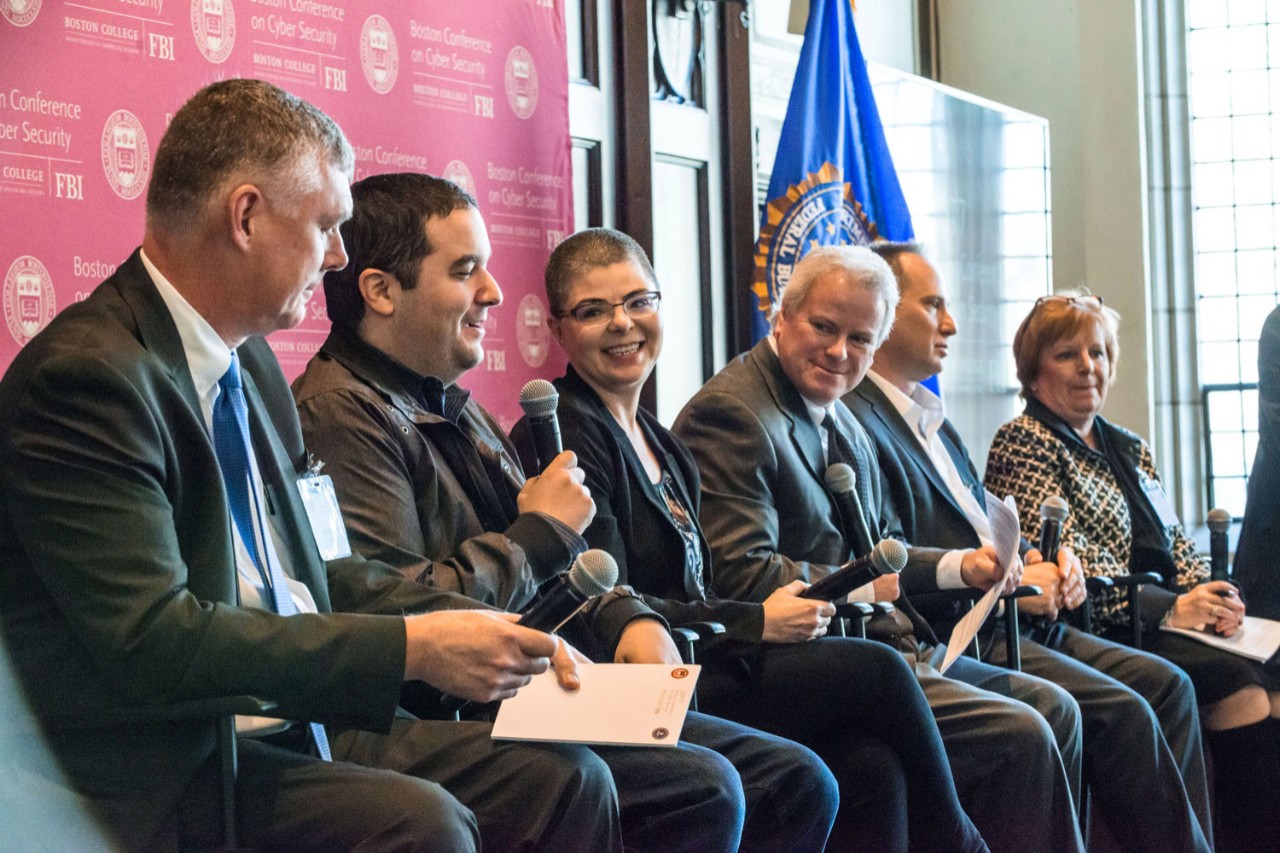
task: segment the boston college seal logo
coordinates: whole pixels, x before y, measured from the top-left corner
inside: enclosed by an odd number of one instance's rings
[[[535,111],[538,100],[538,80],[537,71],[530,53],[527,49],[521,46],[515,46],[508,54],[505,67],[505,88],[509,104],[514,113],[521,119],[528,119]]]
[[[19,27],[24,27],[34,21],[40,10],[43,0],[0,0],[0,14],[13,25]]]
[[[43,264],[33,256],[25,255],[17,258],[10,266],[5,277],[3,289],[3,307],[9,331],[20,346],[25,345],[50,322],[56,312],[55,297],[52,279]]]
[[[102,161],[105,175],[114,192],[124,200],[132,200],[141,194],[148,180],[151,166],[149,147],[143,127],[137,117],[127,110],[117,110],[106,121],[101,142]]]
[[[191,0],[191,25],[197,48],[208,61],[216,64],[224,62],[230,54],[234,45],[236,31],[234,10],[232,0]]]
[[[860,203],[852,198],[850,185],[842,180],[841,170],[828,161],[815,173],[809,173],[804,181],[791,186],[784,196],[768,201],[767,220],[762,227],[755,255],[755,279],[753,290],[757,297],[759,310],[767,316],[780,299],[795,264],[813,248],[825,245],[867,245],[877,237],[877,228],[867,218]]]
[[[398,53],[394,34],[389,23],[384,17],[375,14],[368,17],[363,26],[360,39],[360,52],[362,68],[367,81],[373,90],[380,94],[385,94],[391,90],[395,83],[398,72]]]
[[[452,160],[445,167],[441,176],[454,183],[470,195],[476,197],[476,188],[472,174],[466,164],[459,160]]]
[[[545,322],[547,312],[540,298],[534,294],[527,294],[520,303],[516,315],[518,345],[524,361],[531,367],[540,367],[548,354],[550,334]]]

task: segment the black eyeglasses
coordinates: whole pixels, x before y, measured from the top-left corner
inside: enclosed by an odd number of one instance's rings
[[[1094,295],[1067,295],[1054,294],[1039,297],[1033,305],[1033,312],[1043,304],[1053,302],[1063,302],[1069,304],[1080,304],[1087,307],[1096,309],[1103,307],[1103,297]]]
[[[625,313],[634,320],[651,316],[657,313],[661,294],[656,291],[644,291],[630,295],[620,302],[612,303],[602,299],[590,299],[582,301],[570,309],[557,312],[553,315],[560,318],[571,317],[579,323],[585,326],[599,325],[609,321],[613,316],[617,307],[622,307]]]

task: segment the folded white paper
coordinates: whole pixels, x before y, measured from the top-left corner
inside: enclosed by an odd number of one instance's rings
[[[1239,629],[1230,638],[1206,631],[1200,631],[1163,626],[1162,630],[1189,637],[1212,647],[1218,648],[1248,658],[1262,662],[1269,660],[1280,648],[1280,622],[1258,617],[1245,616]]]
[[[999,563],[1005,570],[993,585],[955,625],[947,644],[947,650],[938,672],[944,673],[968,647],[993,608],[1002,590],[1004,574],[1017,557],[1017,550],[1020,543],[1020,529],[1016,505],[1012,497],[1007,495],[1003,503],[987,490],[985,495],[993,542]]]
[[[676,747],[700,671],[700,665],[678,666],[659,664],[592,664],[579,666],[581,685],[577,691],[566,691],[559,686],[552,671],[541,674],[500,706],[491,735],[496,739],[554,741],[594,744]]]

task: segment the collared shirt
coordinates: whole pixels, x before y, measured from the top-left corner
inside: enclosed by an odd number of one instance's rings
[[[989,520],[965,484],[954,461],[937,433],[946,417],[942,400],[921,384],[916,383],[911,394],[907,394],[872,369],[868,371],[868,377],[882,392],[902,418],[947,486],[952,497],[960,507],[983,545],[992,544]],[[961,577],[960,566],[964,555],[973,549],[950,550],[938,563],[937,582],[941,589],[958,589],[966,586]]]
[[[827,416],[832,414],[834,403],[824,406],[817,403],[800,394],[802,400],[809,416],[818,429],[824,460],[829,461],[829,451],[828,447],[829,433],[823,424]],[[776,356],[777,352],[776,337],[771,333],[767,339]]]
[[[154,265],[143,250],[141,258],[177,328],[194,386],[198,395],[206,427],[212,436],[212,418],[213,406],[220,392],[219,381],[230,366],[231,352],[218,334],[210,325]],[[293,580],[290,564],[281,558],[275,542],[279,535],[265,509],[266,503],[262,480],[256,460],[250,453],[250,462],[256,487],[256,505],[258,512],[257,539],[262,540],[261,531],[270,530],[272,534],[266,543],[258,541],[259,553],[266,553],[263,548],[270,548],[285,571],[290,591],[299,612],[314,613],[317,609],[310,592],[304,584]],[[233,533],[241,606],[262,608],[264,587],[261,574],[249,554],[235,525],[231,525]]]

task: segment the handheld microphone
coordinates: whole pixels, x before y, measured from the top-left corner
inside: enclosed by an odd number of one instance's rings
[[[523,610],[518,625],[552,634],[581,609],[590,599],[609,591],[616,585],[619,572],[615,559],[605,551],[598,549],[589,549],[577,557],[571,567],[545,586],[543,595]]]
[[[850,545],[850,552],[855,558],[865,556],[872,552],[874,544],[867,526],[861,503],[856,490],[856,475],[853,468],[845,463],[836,463],[827,467],[824,473],[824,481],[834,497],[846,538]]]
[[[619,570],[615,559],[604,550],[590,549],[578,556],[567,571],[562,572],[545,586],[546,592],[523,610],[518,625],[547,633],[553,633],[579,611],[593,598],[607,592],[617,584]],[[440,706],[448,713],[456,713],[472,703],[468,700],[443,694]]]
[[[908,560],[907,550],[901,542],[895,539],[884,539],[877,543],[870,553],[848,562],[835,572],[819,580],[798,595],[803,598],[834,601],[845,596],[853,590],[873,581],[881,575],[901,572]]]
[[[1056,495],[1048,498],[1041,504],[1040,511],[1042,524],[1039,541],[1039,550],[1043,560],[1057,565],[1057,555],[1060,547],[1063,524],[1070,514],[1070,510],[1064,499]]]
[[[537,473],[541,473],[563,449],[557,415],[558,393],[552,383],[544,379],[533,379],[524,385],[520,393],[520,405],[528,418],[531,436],[537,467]]]
[[[1220,508],[1214,508],[1207,514],[1207,524],[1210,534],[1211,580],[1228,580],[1228,530],[1232,521],[1230,512]]]

